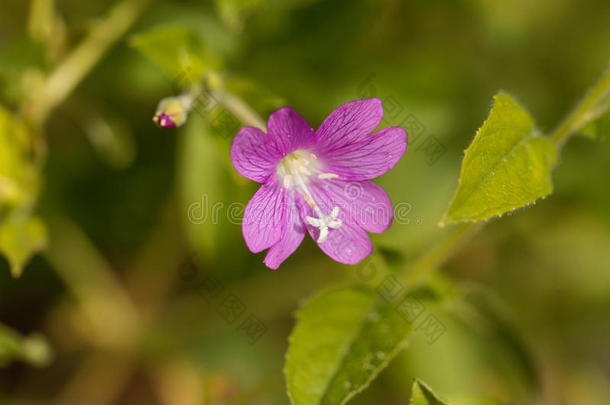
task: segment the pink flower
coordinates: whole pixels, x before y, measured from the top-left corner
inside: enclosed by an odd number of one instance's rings
[[[407,134],[403,128],[391,127],[372,133],[383,117],[382,102],[377,98],[349,101],[332,112],[315,132],[304,119],[289,107],[284,107],[271,114],[268,121],[268,134],[254,127],[243,127],[236,136],[231,147],[231,159],[237,171],[245,177],[263,184],[246,206],[243,221],[243,235],[248,248],[254,253],[269,249],[264,261],[269,268],[276,269],[301,243],[307,231],[325,253],[336,261],[347,264],[356,264],[372,252],[372,244],[367,232],[382,233],[389,228],[393,219],[393,211],[390,199],[383,189],[369,180],[388,172],[400,159],[407,148]]]

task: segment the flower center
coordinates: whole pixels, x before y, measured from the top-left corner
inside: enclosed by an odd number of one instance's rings
[[[301,193],[306,201],[312,208],[317,217],[306,216],[306,219],[309,224],[320,229],[320,233],[317,241],[322,244],[327,238],[329,233],[329,229],[337,229],[342,225],[342,221],[338,217],[339,209],[336,205],[329,214],[325,215],[318,204],[314,200],[308,186],[311,180],[311,176],[315,176],[321,180],[328,180],[340,177],[336,174],[332,173],[323,173],[321,170],[321,165],[316,155],[306,150],[297,150],[285,156],[280,162],[277,167],[277,173],[278,177],[282,182],[284,187],[288,189],[293,189]]]
[[[306,191],[310,176],[318,172],[317,155],[304,150],[297,150],[285,156],[279,164],[278,163],[277,173],[280,179],[282,179],[284,187],[292,189],[295,188],[302,192]]]

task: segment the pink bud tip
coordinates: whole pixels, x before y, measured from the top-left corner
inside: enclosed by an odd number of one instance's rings
[[[172,117],[176,114],[167,114],[163,111],[155,117],[155,120],[159,127],[164,128],[172,128],[176,126],[176,124],[172,119]]]

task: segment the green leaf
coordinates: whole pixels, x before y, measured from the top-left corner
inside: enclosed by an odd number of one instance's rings
[[[198,81],[206,71],[219,68],[221,64],[220,56],[209,47],[199,33],[187,25],[169,25],[154,28],[147,32],[136,35],[131,39],[131,45],[146,56],[154,61],[181,86]]]
[[[297,314],[297,324],[290,337],[285,369],[288,391],[293,405],[334,405],[343,404],[366,387],[406,344],[406,339],[413,330],[413,325],[402,317],[396,307],[400,300],[388,301],[381,299],[374,289],[361,286],[344,286],[332,288],[321,293],[307,302]]]
[[[13,117],[12,114],[0,107],[0,213],[16,207],[31,207],[35,201],[38,184],[38,170],[33,162],[32,137],[26,125],[21,121]]]
[[[16,332],[0,323],[0,367],[4,366],[14,360],[21,360],[29,363],[35,366],[45,366],[49,364],[52,359],[52,352],[46,339],[41,334],[34,334],[25,338],[21,336]]]
[[[501,405],[501,402],[494,399],[488,398],[452,397],[450,401],[443,400],[438,394],[434,392],[430,386],[421,380],[416,378],[413,383],[412,390],[412,395],[408,405]]]
[[[412,390],[412,396],[409,402],[409,405],[450,405],[443,400],[425,383],[419,379],[415,379],[413,383]]]
[[[11,269],[11,273],[15,278],[21,275],[24,266],[29,260],[33,254],[44,249],[47,243],[47,234],[46,229],[43,223],[40,219],[19,213],[15,213],[7,218],[6,220],[0,221],[0,252],[7,257]]]
[[[476,222],[499,216],[525,206],[535,203],[537,199],[543,198],[552,192],[551,171],[556,160],[556,148],[549,138],[541,136],[535,128],[532,117],[510,96],[502,92],[495,96],[495,103],[488,118],[478,131],[471,145],[467,148],[462,165],[457,191],[441,224],[466,221]]]
[[[29,214],[35,202],[37,194],[39,177],[39,170],[35,160],[35,151],[32,145],[39,141],[25,123],[16,118],[12,114],[0,107],[0,252],[8,258],[12,275],[16,277],[20,276],[23,268],[33,253],[44,248],[46,241],[46,234],[44,226],[39,219],[31,218]]]

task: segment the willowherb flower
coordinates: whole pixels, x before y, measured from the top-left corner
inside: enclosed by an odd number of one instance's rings
[[[250,201],[245,209],[242,227],[247,246],[254,253],[269,249],[263,263],[274,270],[301,245],[306,230],[326,254],[336,261],[347,264],[356,264],[372,252],[372,244],[367,232],[382,233],[389,228],[393,219],[393,209],[387,193],[379,186],[369,180],[388,172],[400,159],[407,148],[407,134],[403,128],[391,127],[372,133],[379,124],[383,116],[382,103],[378,98],[350,101],[332,112],[315,132],[304,119],[289,107],[280,108],[269,116],[266,133],[255,127],[243,127],[236,136],[231,147],[231,159],[238,172],[247,178],[263,184]]]

